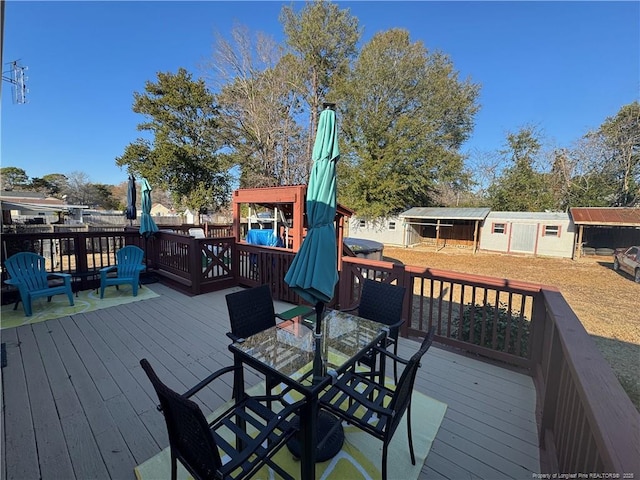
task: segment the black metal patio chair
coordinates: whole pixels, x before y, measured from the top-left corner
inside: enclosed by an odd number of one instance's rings
[[[270,289],[268,285],[262,285],[226,295],[225,297],[227,305],[230,323],[231,331],[226,334],[235,342],[253,335],[276,325],[276,317]]]
[[[291,422],[292,416],[296,414],[303,402],[288,404],[279,396],[250,396],[246,395],[228,408],[209,423],[198,405],[189,398],[214,380],[226,373],[233,372],[237,367],[227,367],[217,371],[182,395],[170,389],[159,379],[146,358],[139,362],[152,383],[160,402],[158,408],[164,415],[168,432],[171,457],[171,479],[176,480],[178,459],[195,480],[214,479],[248,479],[266,464],[285,479],[294,480],[291,476],[272,460],[273,455],[298,431]],[[284,407],[277,413],[265,405],[278,401]],[[223,457],[228,456],[230,461],[223,463]],[[227,439],[222,435],[225,430]]]
[[[295,307],[282,313],[275,313],[270,287],[266,284],[225,295],[230,322],[231,331],[226,335],[235,342],[260,332],[276,325],[276,319],[289,320],[294,316],[313,311],[311,307],[303,306]]]
[[[279,314],[275,313],[270,287],[266,284],[225,295],[228,309],[231,331],[225,334],[234,342],[238,342],[252,335],[256,334],[276,325],[276,319],[289,320],[295,316],[313,311],[311,307],[305,306],[298,306]],[[272,378],[265,374],[266,392],[270,393],[275,386]],[[289,390],[285,389],[283,393]]]
[[[389,333],[386,339],[385,349],[393,345],[393,352],[397,357],[397,349],[399,329],[403,322],[402,315],[403,302],[406,289],[401,286],[365,279],[362,286],[359,304],[355,307],[345,310],[350,312],[358,310],[355,314],[360,317],[379,322],[389,326]],[[375,371],[377,356],[375,349],[363,357],[360,362]],[[394,360],[394,380],[397,384],[398,375],[397,370],[397,364]],[[381,383],[385,380],[381,378]]]
[[[320,406],[375,437],[383,441],[382,470],[382,479],[387,480],[387,457],[389,444],[402,418],[406,412],[408,438],[411,461],[415,466],[415,457],[411,429],[411,399],[416,375],[422,358],[432,344],[435,329],[431,327],[417,352],[407,361],[380,347],[375,347],[378,355],[391,357],[397,362],[406,365],[395,388],[389,388],[377,382],[370,372],[357,372],[355,366],[337,378],[336,384],[320,396]]]

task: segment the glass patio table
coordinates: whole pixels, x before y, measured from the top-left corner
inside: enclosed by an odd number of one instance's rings
[[[335,428],[323,428],[323,417],[318,415],[318,396],[339,375],[359,360],[370,348],[384,339],[388,333],[387,326],[374,321],[364,319],[348,313],[328,309],[323,316],[321,325],[322,334],[317,338],[314,333],[315,316],[307,318],[299,317],[280,323],[276,326],[229,345],[229,350],[233,353],[235,366],[245,365],[266,375],[266,390],[282,383],[305,397],[305,403],[300,413],[299,423],[300,427],[299,437],[289,448],[301,461],[301,476],[302,480],[315,479],[315,461],[327,459],[318,457],[318,445],[332,442],[328,439],[324,442],[322,436],[329,430],[335,433]],[[234,383],[234,398],[240,398],[244,389],[244,378],[240,367]],[[340,451],[342,437],[337,449],[331,456]],[[316,366],[314,375],[314,362]]]

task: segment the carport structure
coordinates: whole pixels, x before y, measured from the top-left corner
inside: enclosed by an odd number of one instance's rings
[[[434,243],[436,250],[449,246],[472,247],[474,254],[477,250],[479,241],[479,227],[489,213],[490,208],[455,208],[433,207],[414,207],[398,215],[404,220],[405,230],[404,244],[408,245],[418,240]]]
[[[569,209],[574,223],[578,228],[576,243],[576,257],[583,255],[582,246],[597,248],[608,248],[612,249],[640,244],[640,208],[616,207],[575,207]]]

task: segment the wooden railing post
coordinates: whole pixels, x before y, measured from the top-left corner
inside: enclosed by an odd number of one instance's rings
[[[88,270],[87,256],[86,239],[86,235],[77,233],[73,235],[74,250],[75,264],[75,272],[84,272]]]
[[[347,301],[347,293],[350,286],[349,277],[349,273],[351,269],[351,265],[343,262],[342,268],[339,272],[338,297],[338,308],[345,308],[345,304]]]
[[[202,269],[202,255],[198,239],[196,238],[190,237],[189,246],[189,263],[190,277],[192,282],[191,286],[191,290],[194,295],[197,295],[201,293]]]
[[[237,242],[233,241],[230,248],[231,250],[231,270],[233,279],[235,283],[238,283],[240,279],[240,255]]]
[[[399,330],[400,336],[407,338],[411,319],[411,314],[410,310],[411,306],[411,300],[413,293],[413,285],[411,276],[404,267],[404,265],[399,265],[395,264],[393,268],[393,275],[397,277],[397,284],[400,286],[405,287],[405,292],[402,311],[402,318],[404,321]]]
[[[87,233],[75,233],[73,236],[75,264],[75,272],[88,272],[87,249]],[[83,290],[87,288],[87,277],[82,277],[80,280],[81,284],[79,289]]]
[[[546,309],[542,292],[541,292],[533,296],[533,305],[530,332],[529,352],[530,364],[530,374],[535,378],[535,371],[540,364],[541,366],[544,343],[544,334],[547,327],[546,316]]]

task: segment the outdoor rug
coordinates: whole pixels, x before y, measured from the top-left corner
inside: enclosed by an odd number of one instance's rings
[[[15,311],[13,303],[1,307],[0,328],[5,329],[73,315],[147,299],[160,296],[147,286],[138,289],[138,295],[133,297],[130,285],[121,285],[118,290],[114,287],[108,287],[105,291],[104,298],[100,299],[99,293],[92,289],[78,292],[78,297],[74,297],[74,306],[70,306],[67,295],[54,295],[49,303],[46,297],[38,298],[32,302],[32,309],[33,313],[31,317],[25,317],[21,302]]]
[[[406,428],[406,419],[402,420],[390,444],[388,454],[388,479],[393,480],[413,480],[417,479],[445,414],[447,405],[414,390],[412,402],[412,429],[416,462],[415,466],[411,464]],[[382,442],[367,434],[354,426],[343,423],[345,434],[345,442],[340,452],[332,459],[316,464],[316,478],[322,480],[338,480],[381,479]],[[137,480],[157,480],[170,478],[170,453],[168,448],[134,468]],[[276,462],[295,478],[300,477],[300,464],[284,446],[274,457]],[[276,480],[282,478],[266,466],[252,478],[267,480]],[[192,478],[178,461],[178,479],[183,480]],[[256,396],[265,390],[262,383],[247,392]],[[210,416],[210,420],[228,406],[224,405]]]

